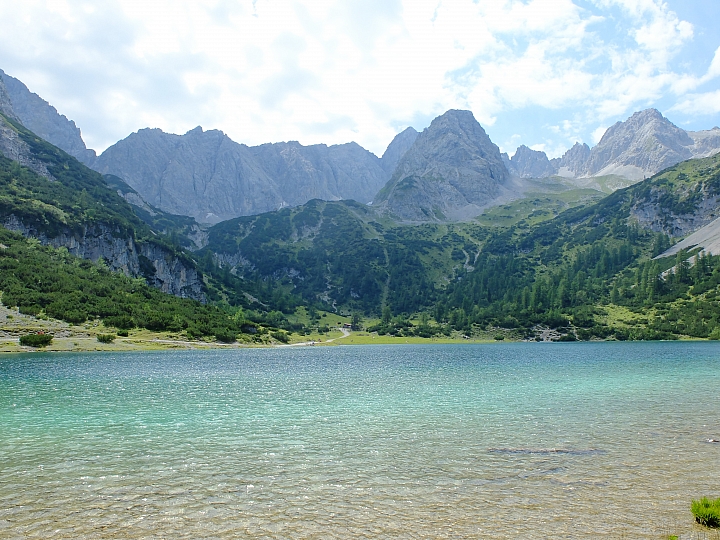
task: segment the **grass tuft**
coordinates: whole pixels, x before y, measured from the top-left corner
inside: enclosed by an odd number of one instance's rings
[[[720,527],[720,498],[712,500],[704,497],[699,500],[693,500],[691,504],[691,511],[694,516],[697,523],[709,527],[715,528]]]

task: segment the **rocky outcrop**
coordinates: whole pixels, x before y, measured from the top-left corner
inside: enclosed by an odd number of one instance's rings
[[[36,94],[32,93],[22,82],[0,70],[0,76],[5,86],[6,92],[15,114],[22,124],[31,131],[86,164],[92,164],[95,158],[95,152],[86,148],[80,132],[75,123],[63,115],[59,114],[55,108]]]
[[[381,160],[355,143],[331,146],[322,145],[304,146],[296,142],[269,144],[253,147],[236,143],[220,131],[204,131],[198,127],[181,136],[165,133],[157,129],[145,129],[133,134],[109,148],[97,159],[93,167],[101,173],[119,176],[151,205],[170,213],[190,216],[203,223],[214,223],[239,216],[252,215],[274,210],[287,206],[297,206],[315,198],[326,200],[353,199],[364,203],[370,201],[387,180],[388,175],[381,166]]]
[[[707,225],[718,217],[720,205],[720,196],[706,186],[702,187],[698,201],[691,212],[676,214],[663,207],[662,200],[667,197],[667,191],[657,186],[651,190],[648,195],[635,203],[631,210],[631,216],[641,227],[657,232],[661,232],[675,238],[683,237]]]
[[[591,149],[587,144],[576,142],[555,164],[557,168],[556,174],[563,177],[576,178],[582,175],[585,171],[586,165],[591,153]]]
[[[301,145],[297,142],[267,144],[249,148],[267,177],[276,184],[278,192],[282,198],[282,206],[298,206],[313,199],[330,200],[344,200],[351,199],[363,203],[370,202],[388,179],[378,158],[354,142],[340,145],[327,146],[323,144],[308,146]]]
[[[374,200],[374,205],[405,221],[441,221],[466,219],[480,213],[482,209],[500,197],[509,177],[498,148],[490,139],[470,111],[451,110],[434,120],[428,128],[422,132],[400,161],[391,179]]]
[[[11,101],[2,77],[0,75],[0,112],[12,120],[19,121],[12,107]]]
[[[544,153],[530,154],[528,149],[521,145],[512,160],[505,158],[506,165],[512,174],[522,177],[539,177],[556,175],[567,178],[591,178],[612,175],[626,178],[634,182],[644,179],[687,159],[708,157],[720,152],[720,128],[694,132],[688,132],[674,125],[654,108],[635,113],[626,122],[618,122],[607,130],[598,144],[591,149],[585,144],[577,143],[560,158],[547,161]]]
[[[706,130],[694,132],[687,132],[694,143],[691,149],[694,158],[700,158],[712,156],[720,151],[720,127],[715,127],[710,130]]]
[[[133,238],[122,237],[119,231],[102,224],[87,226],[80,230],[63,230],[59,235],[51,237],[31,226],[26,225],[14,215],[6,216],[2,224],[5,228],[18,232],[27,237],[37,238],[42,244],[57,248],[65,247],[71,255],[97,262],[102,259],[110,270],[122,272],[130,277],[144,277],[148,284],[175,296],[190,298],[205,302],[203,279],[193,266],[162,246],[149,242],[136,242]]]
[[[381,166],[386,172],[389,178],[392,174],[400,161],[407,151],[413,145],[419,134],[414,128],[409,127],[394,137],[392,141],[388,146],[381,159]]]
[[[139,255],[151,263],[153,270],[144,274],[148,284],[157,288],[166,293],[181,297],[192,298],[204,302],[205,298],[203,290],[204,285],[200,276],[193,266],[167,251],[164,247],[148,242],[139,243]]]
[[[49,180],[54,181],[55,179],[44,163],[36,158],[31,151],[26,142],[21,139],[17,130],[5,117],[0,116],[0,153],[9,159],[17,162]]]
[[[650,109],[633,114],[626,122],[618,122],[607,130],[598,144],[592,150],[584,171],[583,176],[600,176],[614,174],[637,180],[645,179],[666,168],[693,157],[690,147],[694,146],[694,141],[687,133],[670,122],[655,109]]]
[[[554,175],[556,171],[544,152],[533,150],[522,144],[513,156],[505,163],[510,173],[522,178],[543,178]]]

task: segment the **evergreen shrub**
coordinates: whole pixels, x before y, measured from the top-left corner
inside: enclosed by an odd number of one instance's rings
[[[52,342],[53,336],[52,334],[42,334],[32,333],[20,337],[19,341],[21,346],[28,346],[37,348],[41,348],[47,346]]]

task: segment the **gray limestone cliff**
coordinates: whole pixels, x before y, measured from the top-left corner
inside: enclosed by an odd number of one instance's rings
[[[592,150],[582,176],[600,176],[614,174],[634,180],[644,179],[666,168],[693,157],[690,147],[694,145],[693,139],[683,130],[674,125],[655,109],[649,109],[633,114],[627,121],[616,123],[607,130],[600,141]]]
[[[405,221],[439,221],[467,219],[479,214],[482,209],[500,197],[509,179],[509,175],[498,148],[490,139],[470,111],[451,110],[435,119],[428,128],[421,133],[400,161],[391,179],[378,195],[373,204]]]
[[[543,178],[554,175],[557,172],[544,152],[533,150],[522,144],[513,156],[506,163],[510,172],[521,178]]]
[[[393,173],[399,162],[405,154],[413,145],[419,134],[414,128],[409,127],[394,137],[394,138],[388,146],[381,159],[381,165],[388,175],[388,178]]]
[[[9,118],[16,121],[20,121],[14,112],[10,98],[6,88],[2,77],[0,75],[0,112]],[[0,73],[2,73],[1,69]]]
[[[54,178],[44,163],[33,155],[27,143],[20,138],[18,131],[11,121],[12,109],[3,109],[0,113],[0,146],[0,154],[13,161],[15,161],[44,177],[54,181]]]
[[[63,115],[59,114],[55,108],[36,94],[31,92],[21,81],[8,75],[0,69],[0,78],[3,82],[14,113],[23,125],[31,131],[86,164],[92,164],[95,158],[95,152],[86,148],[80,132],[74,122]]]
[[[586,144],[577,142],[556,162],[557,170],[557,175],[564,177],[575,178],[583,174],[588,160],[591,153],[591,148]]]
[[[195,268],[162,246],[149,242],[136,242],[132,237],[125,237],[117,230],[103,224],[98,224],[84,227],[80,230],[65,229],[58,235],[48,237],[44,232],[24,223],[13,214],[2,217],[1,225],[7,229],[18,232],[27,237],[37,238],[42,244],[57,248],[65,247],[71,255],[97,262],[102,259],[112,271],[121,272],[131,277],[144,277],[149,284],[167,293],[204,302],[205,296],[202,278]]]
[[[687,132],[694,143],[691,149],[694,158],[702,158],[712,156],[720,151],[720,127],[711,128],[713,129],[694,132]]]
[[[103,259],[111,270],[121,272],[132,277],[144,277],[149,284],[173,295],[205,301],[204,284],[193,263],[186,257],[150,240],[136,241],[132,234],[102,223],[97,223],[79,228],[66,227],[58,233],[52,235],[12,213],[0,215],[0,225],[29,237],[37,238],[41,243],[58,248],[63,246],[73,255],[95,261]],[[15,125],[4,114],[0,116],[0,155],[17,162],[53,182],[58,181],[51,173],[41,156],[35,155],[20,135],[21,126]],[[131,213],[129,206],[126,210]]]
[[[119,176],[150,204],[166,212],[194,217],[198,222],[213,223],[240,216],[257,214],[289,206],[297,206],[315,198],[327,200],[353,199],[364,203],[371,201],[390,176],[381,167],[381,160],[355,143],[330,146],[322,145],[304,146],[296,142],[268,144],[252,147],[236,143],[220,131],[204,131],[198,127],[183,135],[168,134],[156,129],[143,129],[110,147],[96,161],[93,168],[99,172]]]
[[[388,179],[381,166],[381,162],[377,157],[354,142],[338,145],[327,146],[323,144],[304,146],[295,141],[282,143],[266,144],[249,149],[267,176],[275,183],[282,198],[282,206],[298,206],[313,199],[332,200],[345,200],[350,199],[363,203],[370,202]]]
[[[618,122],[607,130],[598,144],[591,149],[587,144],[576,143],[560,158],[547,161],[544,153],[530,154],[530,150],[522,145],[511,159],[503,157],[510,173],[520,177],[545,177],[555,175],[567,178],[592,178],[610,175],[622,177],[634,182],[647,178],[686,159],[708,157],[720,152],[720,128],[694,132],[688,132],[676,126],[655,109],[648,109],[634,114],[624,122]]]

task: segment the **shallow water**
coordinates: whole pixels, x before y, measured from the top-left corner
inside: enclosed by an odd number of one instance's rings
[[[720,446],[706,441],[720,438],[720,343],[602,343],[346,347],[263,350],[0,356],[0,538],[592,538],[605,537],[650,538],[692,530],[689,500],[702,495],[720,496]]]

